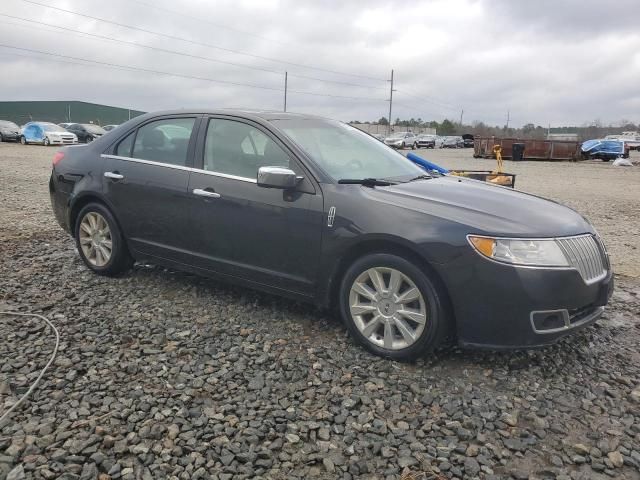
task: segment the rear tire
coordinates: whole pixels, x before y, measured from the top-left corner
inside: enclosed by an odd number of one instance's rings
[[[133,260],[128,250],[125,240],[117,222],[111,212],[104,205],[97,203],[89,203],[80,210],[75,223],[74,234],[77,249],[85,265],[95,273],[108,276],[115,276],[131,268]]]
[[[339,307],[341,316],[353,338],[368,350],[376,355],[397,360],[412,360],[429,352],[441,342],[446,331],[447,319],[444,296],[422,270],[404,258],[396,255],[379,253],[367,255],[355,261],[347,270],[342,280],[339,295]]]

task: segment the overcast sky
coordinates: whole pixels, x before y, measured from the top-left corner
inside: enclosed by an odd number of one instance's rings
[[[530,122],[546,126],[579,125],[595,121],[616,123],[623,119],[640,122],[640,2],[636,0],[444,0],[440,1],[326,0],[39,0],[40,6],[21,0],[0,1],[0,44],[32,51],[0,47],[0,100],[80,100],[145,110],[187,107],[240,107],[281,110],[283,106],[285,70],[289,72],[288,110],[351,120],[374,120],[388,115],[389,77],[392,68],[396,75],[392,117],[458,120],[464,108],[464,123],[478,120],[494,125],[505,125],[508,111],[514,127]],[[179,77],[89,64],[79,59],[183,75]],[[188,56],[140,47],[133,43],[192,55]],[[54,9],[49,6],[115,22],[111,23]],[[121,42],[81,35],[76,31],[116,39]],[[61,58],[34,51],[67,56]],[[41,23],[26,22],[7,15]]]

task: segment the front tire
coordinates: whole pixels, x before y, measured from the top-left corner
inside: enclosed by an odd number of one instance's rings
[[[45,137],[43,141],[43,145],[46,146],[50,146],[50,141],[48,137]]]
[[[424,272],[407,260],[399,256],[388,254],[371,254],[358,259],[348,268],[341,283],[339,301],[340,313],[352,337],[372,353],[384,357],[399,360],[412,360],[430,351],[439,344],[445,331],[446,317],[443,296]]]
[[[119,274],[129,269],[133,265],[133,260],[128,251],[124,237],[112,213],[104,206],[98,203],[89,203],[78,213],[74,231],[77,249],[84,263],[94,272],[101,275],[112,276]]]
[[[412,150],[415,150],[417,147],[417,143],[413,143],[412,148]]]
[[[26,145],[27,144],[26,140],[27,139],[23,136],[20,137],[20,142],[22,145]]]

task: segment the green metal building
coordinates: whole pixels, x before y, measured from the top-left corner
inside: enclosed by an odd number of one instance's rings
[[[119,124],[146,112],[129,109],[79,101],[10,101],[4,102],[0,101],[0,120],[10,120],[21,126],[30,121],[45,121],[55,123],[71,122],[78,123],[93,123],[98,125]]]

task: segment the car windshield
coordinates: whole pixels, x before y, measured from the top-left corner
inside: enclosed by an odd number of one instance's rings
[[[91,124],[82,124],[83,127],[90,133],[100,134],[104,134],[105,130],[101,127],[97,125]]]
[[[369,178],[393,180],[409,180],[426,172],[403,156],[360,130],[340,122],[328,120],[312,120],[286,119],[288,120],[272,120],[286,135],[311,157],[313,161],[335,180],[346,179],[360,179]]]
[[[43,129],[44,131],[53,132],[60,132],[64,131],[64,129],[58,125],[51,123],[40,123],[40,125]]]
[[[11,128],[16,129],[20,128],[14,123],[9,121],[0,121],[0,127],[7,128]]]

